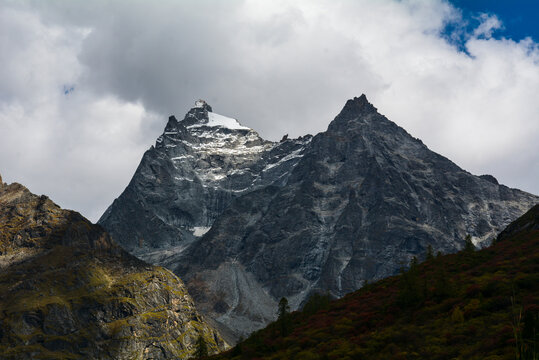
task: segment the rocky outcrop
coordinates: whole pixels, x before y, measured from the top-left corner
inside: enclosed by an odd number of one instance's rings
[[[278,298],[285,296],[296,310],[311,293],[321,291],[339,297],[360,287],[366,282],[393,275],[414,256],[423,257],[429,245],[435,251],[447,253],[462,249],[467,233],[478,246],[489,243],[505,226],[539,201],[536,196],[498,184],[492,176],[475,176],[461,169],[449,160],[429,150],[423,143],[377,112],[364,95],[348,101],[341,112],[330,124],[327,130],[306,141],[285,139],[280,143],[269,144],[257,139],[262,149],[248,161],[215,163],[208,150],[214,143],[221,153],[229,152],[230,144],[222,143],[218,134],[233,131],[222,128],[206,128],[205,117],[196,115],[203,110],[191,110],[183,121],[168,125],[157,146],[145,155],[133,179],[126,190],[103,217],[101,222],[115,236],[122,237],[116,225],[132,216],[133,232],[148,226],[147,217],[137,218],[138,214],[151,214],[176,229],[176,241],[185,241],[182,247],[153,252],[149,249],[143,254],[129,246],[136,238],[119,240],[133,252],[173,270],[185,280],[201,311],[215,320],[224,334],[232,339],[244,335],[274,319]],[[193,204],[199,205],[212,216],[204,218],[204,226],[211,227],[202,237],[185,240],[186,225],[175,219],[184,219],[180,214],[194,214]],[[217,210],[205,204],[213,203],[200,196],[201,192],[229,194]],[[233,141],[241,143],[251,136],[251,130],[236,130]],[[251,176],[246,182],[240,182],[234,173],[237,168]],[[264,176],[274,163],[281,166],[275,176]],[[156,247],[163,246],[162,235],[155,226]],[[192,180],[186,188],[183,182],[174,183],[174,178],[183,176]],[[173,145],[174,154],[167,155],[166,144]],[[172,158],[182,156],[181,161],[174,165]],[[200,192],[195,191],[192,183],[198,184]],[[220,180],[209,177],[215,172]],[[185,145],[182,155],[176,152]],[[152,201],[158,195],[160,202]]]
[[[169,270],[147,264],[129,254],[113,243],[110,237],[100,226],[92,224],[76,212],[61,209],[47,197],[33,195],[20,184],[5,185],[0,183],[0,359],[35,359],[40,358],[73,359],[188,359],[194,350],[196,340],[202,335],[212,352],[224,349],[226,345],[215,330],[210,327],[198,313],[183,283]]]

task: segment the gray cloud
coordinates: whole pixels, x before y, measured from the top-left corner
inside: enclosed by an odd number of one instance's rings
[[[197,98],[205,98],[217,112],[237,118],[269,139],[278,139],[285,133],[295,136],[323,131],[348,98],[365,93],[380,111],[440,153],[473,173],[491,173],[508,185],[539,193],[538,103],[535,98],[539,90],[539,48],[529,39],[518,42],[509,39],[495,40],[490,34],[502,25],[495,16],[481,15],[481,24],[468,35],[466,46],[469,56],[448,43],[441,33],[447,23],[462,23],[459,12],[444,1],[328,1],[309,1],[162,1],[157,5],[142,1],[56,1],[0,2],[0,75],[3,81],[0,85],[0,169],[5,180],[24,182],[35,192],[47,193],[62,205],[76,209],[95,220],[126,186],[144,150],[151,145],[164,126],[167,114],[183,115]],[[74,92],[65,95],[63,86],[74,87]]]

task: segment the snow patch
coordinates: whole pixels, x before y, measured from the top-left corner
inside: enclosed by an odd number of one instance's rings
[[[230,129],[239,130],[250,130],[250,128],[243,126],[235,119],[231,118],[212,112],[208,112],[208,123],[204,124],[196,124],[187,127],[189,128],[193,128],[205,126],[210,127],[222,127]]]
[[[214,174],[211,174],[214,180],[220,180],[227,177],[227,175],[225,174],[218,174],[212,173]]]
[[[264,172],[269,170],[275,167],[280,165],[285,162],[296,158],[300,158],[304,156],[301,152],[305,149],[301,148],[300,148],[287,155],[281,159],[277,162],[272,164],[268,164],[262,171]]]
[[[181,156],[173,157],[170,159],[174,161],[177,160],[182,160],[188,158],[193,158],[193,156],[191,155],[183,155]]]
[[[203,236],[203,235],[209,231],[211,227],[194,227],[193,234],[194,236],[199,237]]]
[[[208,112],[208,116],[209,120],[207,126],[208,126],[212,127],[219,126],[231,129],[236,129],[251,130],[247,127],[243,126],[235,119],[224,116],[216,113],[210,112]]]

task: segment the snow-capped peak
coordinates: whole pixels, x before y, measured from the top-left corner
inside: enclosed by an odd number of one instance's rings
[[[218,126],[225,127],[231,129],[240,129],[249,130],[249,128],[241,125],[236,119],[230,118],[216,113],[210,112],[208,112],[208,122],[206,125],[211,127]]]
[[[250,128],[243,126],[235,119],[231,118],[212,112],[208,111],[208,122],[200,124],[200,123],[188,126],[188,128],[195,128],[204,126],[211,127],[220,127],[237,130],[250,130]]]

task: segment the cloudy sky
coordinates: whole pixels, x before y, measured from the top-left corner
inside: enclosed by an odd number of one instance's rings
[[[476,1],[471,8],[467,1],[314,0],[282,1],[46,1],[0,0],[0,173],[6,182],[20,181],[37,194],[46,194],[63,207],[75,209],[94,221],[125,188],[144,153],[162,131],[170,113],[182,117],[199,97],[207,100],[217,113],[237,118],[243,124],[257,130],[263,137],[274,140],[287,133],[294,136],[323,131],[349,98],[365,93],[379,111],[435,150],[474,174],[491,173],[506,185],[539,194],[539,49],[532,1],[514,1],[504,8],[497,2]]]

